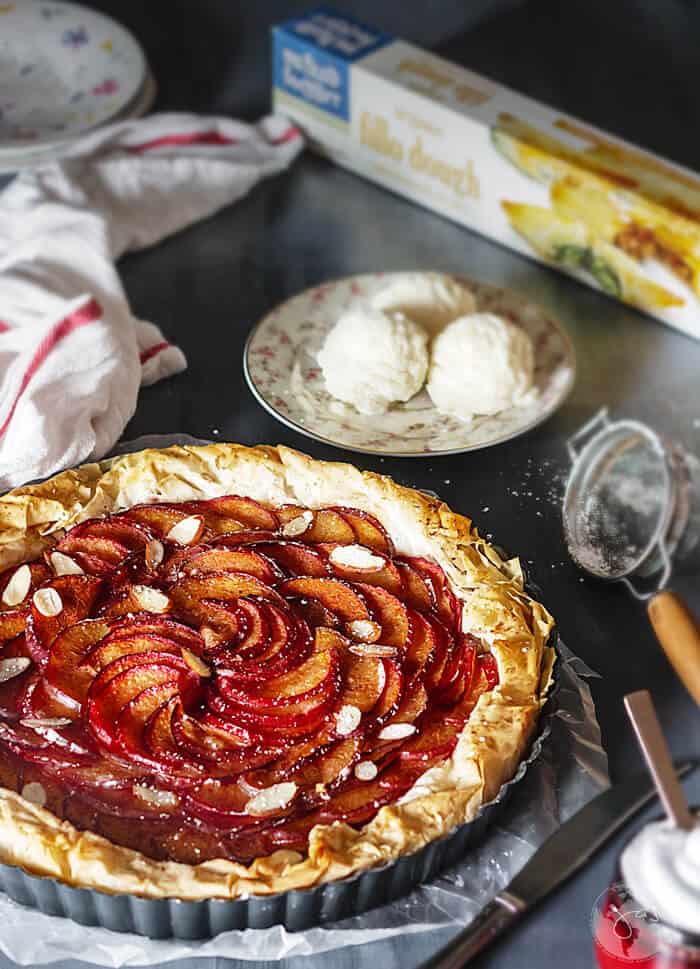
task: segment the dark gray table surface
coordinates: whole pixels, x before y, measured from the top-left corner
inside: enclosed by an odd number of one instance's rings
[[[437,490],[455,509],[472,515],[480,528],[527,560],[567,643],[602,675],[592,684],[613,777],[620,781],[642,764],[623,712],[621,695],[650,686],[675,756],[700,754],[700,716],[657,647],[642,608],[621,589],[582,578],[569,560],[562,538],[559,503],[567,466],[565,439],[600,407],[644,420],[700,453],[700,344],[308,154],[288,174],[264,183],[236,205],[148,251],[127,257],[120,268],[136,314],[156,322],[188,355],[189,371],[144,391],[124,437],[171,432],[250,443],[287,443],[321,458],[348,459],[409,484]],[[576,388],[561,410],[542,427],[508,444],[460,456],[406,460],[372,458],[323,447],[283,427],[257,405],[246,388],[241,369],[242,348],[250,326],[278,301],[319,281],[351,273],[414,267],[460,272],[515,289],[535,299],[560,320],[574,340],[579,366]],[[694,72],[700,12],[692,2],[628,0],[613,5],[597,0],[582,3],[435,0],[429,4],[348,0],[338,5],[388,30],[609,128],[700,169]],[[252,119],[267,110],[269,102],[269,25],[309,6],[295,0],[240,5],[227,0],[103,0],[94,4],[125,21],[145,44],[161,88],[157,108],[221,112]],[[593,964],[588,918],[594,900],[607,884],[620,840],[474,965],[512,969],[550,965],[586,969]],[[287,969],[309,967],[412,969],[448,939],[448,931],[285,962]],[[697,572],[678,576],[676,586],[700,613],[700,589]],[[700,776],[686,783],[696,802],[700,802]]]

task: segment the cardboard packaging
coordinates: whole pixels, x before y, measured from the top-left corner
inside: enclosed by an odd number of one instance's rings
[[[273,97],[275,109],[293,119],[306,133],[312,147],[343,166],[530,257],[553,266],[693,336],[700,339],[700,180],[694,173],[516,93],[474,73],[324,6],[273,28]]]

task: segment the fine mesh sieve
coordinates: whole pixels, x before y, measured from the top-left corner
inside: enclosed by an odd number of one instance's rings
[[[568,547],[574,561],[582,568],[600,578],[618,580],[633,576],[656,576],[656,591],[664,586],[670,575],[671,544],[676,545],[678,526],[669,534],[673,513],[676,488],[663,443],[651,429],[635,421],[610,422],[606,412],[601,412],[569,441],[569,449],[573,462],[564,500],[564,527]],[[635,585],[631,591],[641,595]],[[588,440],[579,448],[586,435]]]
[[[564,532],[570,555],[579,567],[597,578],[623,582],[636,598],[647,601],[648,612],[659,642],[692,695],[700,704],[700,629],[691,613],[673,592],[664,591],[671,576],[673,558],[677,552],[679,558],[697,546],[700,535],[700,475],[697,460],[675,443],[664,440],[650,427],[634,420],[611,421],[605,408],[576,432],[567,443],[572,465],[563,503]]]

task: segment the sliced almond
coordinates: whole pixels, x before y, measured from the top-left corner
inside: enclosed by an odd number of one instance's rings
[[[344,704],[335,715],[336,725],[336,732],[341,736],[346,736],[350,734],[359,726],[361,719],[361,711],[356,706],[349,704]]]
[[[354,643],[349,646],[349,651],[360,656],[391,657],[396,655],[398,651],[396,647],[394,647],[378,643]]]
[[[386,726],[378,733],[378,738],[382,740],[397,740],[404,739],[414,734],[417,728],[413,724],[407,723],[393,723]]]
[[[147,567],[151,570],[155,569],[162,563],[164,556],[164,545],[157,539],[153,539],[148,542],[145,549],[145,560]]]
[[[59,551],[55,551],[50,554],[50,562],[56,576],[85,574],[83,568],[71,557]]]
[[[182,519],[173,526],[166,535],[166,539],[182,545],[189,545],[198,539],[201,534],[203,527],[203,519],[199,516],[191,516]]]
[[[286,807],[296,794],[297,786],[294,782],[283,782],[262,790],[248,801],[245,808],[247,814],[255,816],[261,816]]]
[[[199,656],[187,648],[185,647],[181,647],[181,653],[183,658],[190,668],[201,677],[211,677],[211,669]]]
[[[378,770],[376,764],[371,761],[361,761],[354,767],[354,774],[357,779],[363,781],[368,781],[372,780],[377,776]]]
[[[169,609],[171,602],[170,598],[159,590],[146,585],[134,585],[133,592],[140,606],[144,611],[156,613],[164,613]]]
[[[177,807],[180,803],[179,798],[175,793],[138,784],[134,784],[132,788],[135,795],[148,803],[161,807]]]
[[[13,607],[18,605],[24,601],[29,592],[31,585],[31,572],[30,568],[27,564],[23,564],[16,569],[4,589],[2,596],[2,602],[9,607]]]
[[[352,638],[363,643],[373,643],[377,641],[381,635],[382,631],[381,625],[371,620],[354,620],[346,624],[346,630]]]
[[[384,566],[384,559],[364,546],[356,544],[338,546],[332,550],[328,559],[334,564],[367,572],[381,570]]]
[[[313,514],[310,510],[306,510],[298,516],[285,523],[281,530],[283,536],[292,538],[304,534],[312,525],[314,518]]]
[[[69,718],[53,717],[55,718],[24,718],[19,721],[24,726],[33,729],[51,728],[58,729],[71,725],[73,721]]]
[[[223,638],[211,627],[207,626],[202,626],[200,629],[200,634],[207,648],[211,649],[220,644]]]
[[[60,614],[63,609],[63,602],[58,592],[53,587],[45,587],[37,590],[34,594],[33,599],[33,603],[38,612],[46,617],[52,617]]]
[[[0,660],[0,683],[4,683],[26,671],[31,664],[31,660],[27,657],[13,657]]]
[[[43,786],[37,782],[29,782],[22,787],[21,795],[25,800],[42,807],[47,803],[47,795]]]

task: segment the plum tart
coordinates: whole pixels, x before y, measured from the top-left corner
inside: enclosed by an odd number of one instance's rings
[[[441,502],[349,465],[322,463],[288,449],[220,444],[146,451],[83,467],[0,497],[0,861],[77,886],[156,897],[201,898],[270,893],[336,879],[409,853],[471,818],[514,773],[526,749],[546,693],[554,654],[547,644],[552,617],[525,592],[517,560],[505,562],[471,525]]]

